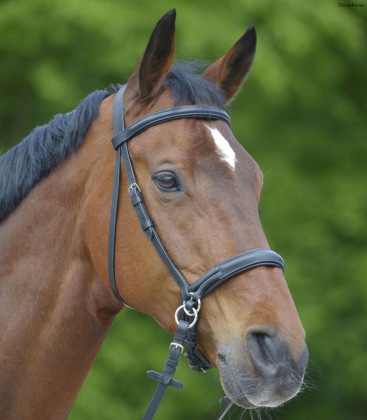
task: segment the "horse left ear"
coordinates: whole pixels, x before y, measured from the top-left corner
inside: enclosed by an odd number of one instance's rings
[[[151,36],[145,51],[128,82],[128,87],[134,91],[139,100],[146,100],[155,96],[158,92],[164,78],[170,69],[174,61],[175,45],[174,37],[175,31],[175,25],[176,11],[173,9],[164,15],[157,24]]]
[[[212,81],[223,91],[227,103],[231,101],[240,88],[250,70],[254,59],[256,47],[256,32],[254,26],[250,26],[244,34],[227,53],[226,55],[215,62],[204,72],[204,77]]]

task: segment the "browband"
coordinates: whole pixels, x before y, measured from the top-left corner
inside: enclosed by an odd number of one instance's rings
[[[180,106],[166,109],[152,113],[140,119],[125,129],[114,134],[114,138],[112,139],[112,143],[115,149],[116,149],[123,143],[146,130],[156,125],[174,120],[186,118],[214,120],[221,120],[230,125],[231,120],[228,114],[221,109],[208,106],[202,106],[190,105],[188,106]]]

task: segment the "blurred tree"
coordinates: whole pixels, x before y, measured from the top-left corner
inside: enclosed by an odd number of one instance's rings
[[[366,223],[367,205],[365,160],[367,155],[366,129],[367,7],[355,8],[339,7],[337,1],[316,2],[223,0],[219,2],[177,0],[177,56],[215,60],[237,40],[249,24],[255,23],[258,31],[258,49],[254,67],[244,89],[232,106],[233,132],[259,163],[265,174],[265,184],[260,212],[264,227],[272,247],[285,257],[287,278],[307,334],[311,361],[304,394],[274,412],[274,417],[284,419],[365,419],[367,411],[367,376],[364,372],[367,364],[367,315],[366,310],[367,292]],[[56,113],[69,111],[89,92],[127,79],[141,53],[156,22],[172,5],[169,1],[63,0],[1,0],[0,5],[0,154],[15,144],[36,125],[44,124]],[[138,419],[152,396],[154,385],[145,377],[145,369],[161,369],[170,337],[148,318],[132,311],[120,315],[106,341],[70,415],[70,419]],[[197,419],[211,419],[218,410],[217,398],[222,394],[216,372],[200,375],[191,373],[183,361],[177,375],[186,385],[185,391],[168,393],[156,419],[183,419],[194,412]],[[245,418],[251,415],[235,409],[230,418]]]

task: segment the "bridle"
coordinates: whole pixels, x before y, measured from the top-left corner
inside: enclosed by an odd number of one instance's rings
[[[186,343],[187,359],[192,370],[203,372],[212,367],[210,363],[197,347],[196,342],[200,309],[202,299],[222,283],[238,274],[260,266],[278,267],[284,271],[284,263],[282,257],[273,251],[265,249],[255,249],[240,253],[223,261],[211,269],[190,285],[188,283],[169,255],[158,235],[153,222],[148,213],[141,190],[137,183],[129,153],[127,142],[137,135],[153,126],[174,120],[186,118],[209,120],[221,120],[230,125],[230,118],[226,112],[219,108],[193,105],[168,108],[148,115],[125,128],[123,94],[127,85],[123,85],[116,94],[113,112],[113,119],[114,135],[112,143],[116,151],[108,249],[108,268],[110,284],[115,295],[124,305],[128,306],[120,294],[116,283],[114,265],[116,228],[119,198],[121,157],[123,160],[129,184],[128,189],[132,204],[135,209],[142,228],[180,289],[181,293],[181,301],[175,313],[175,319],[178,327],[172,342],[169,347],[169,353],[162,374],[152,371],[148,371],[148,376],[158,382],[158,387],[142,420],[152,419],[163,397],[168,386],[178,389],[184,388],[182,384],[173,378],[184,343]],[[229,405],[222,413],[221,419],[228,410]]]

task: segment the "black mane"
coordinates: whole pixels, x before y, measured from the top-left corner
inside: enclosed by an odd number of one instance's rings
[[[98,114],[101,102],[108,96],[116,92],[120,86],[112,86],[110,91],[104,90],[95,91],[86,97],[75,110],[66,114],[58,114],[47,124],[36,128],[18,144],[0,157],[0,219],[4,218],[13,211],[28,194],[37,182],[49,174],[55,167],[72,153],[79,149],[90,126]],[[220,90],[213,84],[199,75],[200,67],[197,63],[181,63],[173,66],[166,78],[165,82],[174,96],[176,105],[187,104],[205,104],[219,106],[224,106],[224,97]]]
[[[12,212],[28,194],[35,184],[49,173],[62,161],[79,148],[89,127],[98,114],[99,108],[103,99],[111,94],[105,90],[94,92],[85,98],[74,111],[66,114],[57,114],[48,124],[37,127],[25,138],[0,158],[0,219]]]

